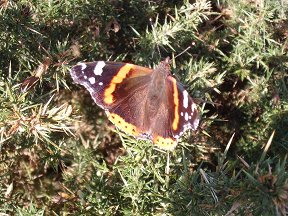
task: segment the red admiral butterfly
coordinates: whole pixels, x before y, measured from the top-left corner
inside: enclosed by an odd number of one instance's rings
[[[110,121],[123,131],[137,138],[150,140],[160,148],[167,150],[173,150],[177,144],[178,139],[186,129],[196,130],[199,123],[199,117],[196,105],[188,93],[178,81],[171,75],[169,62],[169,58],[163,61],[154,69],[139,66],[127,63],[97,61],[88,63],[80,63],[73,67],[70,72],[74,82],[84,86],[90,93],[96,104],[104,109]]]

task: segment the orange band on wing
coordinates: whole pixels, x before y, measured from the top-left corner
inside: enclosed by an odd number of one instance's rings
[[[114,113],[109,113],[108,115],[108,119],[117,127],[121,130],[127,133],[128,134],[132,135],[136,137],[139,136],[140,132],[135,126],[127,122],[121,117],[118,115]]]
[[[170,138],[166,138],[159,136],[157,136],[153,138],[153,143],[161,149],[166,150],[174,150],[175,146],[176,148],[177,142],[175,139]]]
[[[108,88],[105,90],[104,95],[104,102],[107,104],[112,104],[113,102],[113,92],[115,91],[116,87],[117,84],[122,82],[133,67],[135,65],[129,64],[125,64],[119,71],[116,76],[114,76]]]
[[[173,79],[169,79],[172,81],[173,85],[173,99],[175,107],[174,112],[174,117],[172,125],[173,130],[177,130],[179,122],[179,97],[178,92],[177,83],[176,79],[172,78]]]

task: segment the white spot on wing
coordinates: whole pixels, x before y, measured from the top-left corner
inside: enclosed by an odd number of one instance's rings
[[[183,116],[183,112],[181,112],[180,115]]]
[[[94,74],[100,76],[102,75],[103,71],[103,67],[105,66],[105,62],[103,61],[98,61],[94,69]]]
[[[81,68],[83,74],[83,70],[88,66],[84,63],[79,63],[79,64],[81,67]]]
[[[95,78],[93,77],[91,77],[88,79],[89,81],[92,85],[95,84]]]
[[[87,79],[87,76],[85,74],[84,79]]]
[[[99,82],[99,85],[102,86],[103,84],[103,82]]]
[[[199,124],[199,118],[196,118],[198,119],[194,119],[196,120],[194,121],[192,126],[194,130],[196,130]]]
[[[189,117],[188,113],[186,111],[185,116],[185,120],[188,121]]]
[[[188,106],[188,96],[189,96],[187,91],[185,89],[183,92],[183,105],[186,109]]]
[[[194,103],[192,103],[191,108],[192,114],[196,108],[196,104]]]

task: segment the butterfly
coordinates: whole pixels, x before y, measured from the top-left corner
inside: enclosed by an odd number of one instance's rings
[[[153,69],[132,64],[119,62],[99,61],[84,63],[79,63],[71,69],[70,73],[74,82],[83,86],[89,91],[91,96],[96,104],[105,110],[109,120],[118,128],[128,134],[133,136],[138,139],[145,139],[150,140],[158,147],[165,150],[173,150],[176,146],[179,138],[186,130],[191,129],[196,130],[199,123],[199,115],[196,104],[184,88],[183,85],[174,78],[171,73],[170,62],[169,58],[166,59]]]

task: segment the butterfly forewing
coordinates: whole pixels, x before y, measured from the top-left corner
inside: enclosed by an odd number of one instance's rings
[[[175,138],[179,138],[186,130],[191,129],[196,130],[198,126],[199,122],[199,115],[198,113],[196,104],[192,99],[188,93],[183,87],[181,83],[177,82],[178,98],[179,107],[178,110],[179,121],[178,122],[178,126],[173,128],[173,134]]]
[[[84,86],[90,93],[95,103],[105,109],[109,109],[113,105],[114,99],[113,95],[117,93],[116,88],[118,88],[125,79],[133,78],[138,77],[149,75],[152,71],[151,69],[131,64],[114,62],[95,61],[97,62],[81,63],[78,64],[72,68],[70,73],[74,81],[79,84]]]

